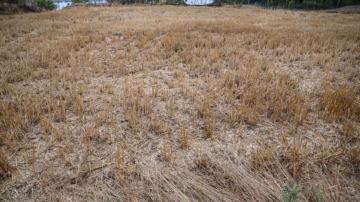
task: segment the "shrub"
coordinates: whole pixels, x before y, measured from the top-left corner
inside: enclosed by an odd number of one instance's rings
[[[323,202],[323,200],[324,192],[320,189],[312,187],[311,190],[307,190],[301,187],[303,186],[299,185],[301,184],[301,180],[300,182],[296,184],[292,187],[285,186],[282,190],[282,196],[283,202],[287,202],[304,201],[310,201]],[[306,196],[306,199],[302,196]]]
[[[306,200],[300,195],[303,193],[305,193],[305,190],[301,188],[300,183],[300,182],[297,184],[293,186],[295,187],[289,187],[287,186],[283,187],[282,193],[283,193],[282,197],[284,202],[294,202],[298,200]]]
[[[88,0],[72,0],[72,3],[87,3],[90,1]]]
[[[239,6],[242,6],[244,1],[242,0],[226,0],[225,2],[229,4],[235,4]]]
[[[50,0],[37,0],[36,2],[38,7],[44,8],[48,10],[55,10],[57,7],[57,5],[52,2],[54,1]]]
[[[177,5],[183,5],[186,3],[182,0],[166,0],[166,4]]]
[[[25,4],[26,2],[26,0],[0,0],[0,3],[4,3],[15,4]]]

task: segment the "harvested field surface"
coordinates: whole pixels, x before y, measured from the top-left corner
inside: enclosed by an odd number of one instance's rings
[[[77,7],[51,12],[5,16],[0,17],[0,201],[296,201],[360,201],[360,19],[360,15],[225,8],[157,6],[119,6],[115,7]]]
[[[356,13],[360,14],[360,5],[357,5],[353,6],[347,6],[336,9],[334,9],[326,10],[326,12],[335,13],[351,13],[355,14]]]

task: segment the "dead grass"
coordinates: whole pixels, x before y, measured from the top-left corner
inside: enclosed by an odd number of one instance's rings
[[[281,201],[283,186],[292,187],[301,181],[301,187],[308,191],[302,194],[306,201],[338,201],[360,201],[359,149],[360,93],[360,15],[351,15],[246,9],[158,6],[118,6],[114,7],[82,7],[29,15],[0,16],[0,200],[11,201],[35,200],[40,201]]]

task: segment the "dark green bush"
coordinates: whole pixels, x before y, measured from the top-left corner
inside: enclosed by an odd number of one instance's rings
[[[229,4],[234,4],[235,3],[237,5],[243,5],[243,2],[245,1],[241,0],[226,0],[225,2]]]
[[[87,3],[90,1],[88,0],[72,0],[72,3]]]
[[[166,4],[179,5],[183,5],[186,3],[182,0],[166,0]]]
[[[55,10],[57,7],[57,5],[52,2],[54,1],[50,0],[36,0],[37,6],[43,8],[47,9],[48,10]]]
[[[0,3],[4,3],[15,4],[25,4],[26,2],[26,0],[0,0]]]

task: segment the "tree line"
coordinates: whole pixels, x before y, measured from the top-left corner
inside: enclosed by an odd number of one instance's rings
[[[263,6],[276,7],[278,7],[286,9],[299,9],[303,10],[316,9],[329,9],[341,7],[346,6],[356,5],[360,5],[360,0],[244,0],[248,2],[245,3],[256,3]]]
[[[328,9],[341,7],[345,6],[356,5],[360,5],[360,0],[215,0],[211,5],[218,6],[224,3],[241,5],[244,4],[255,4],[259,6],[266,7],[278,8],[289,9],[299,9],[303,10],[316,9]],[[118,2],[123,4],[142,3],[150,3],[155,4],[159,3],[159,0],[106,0],[109,2]],[[166,4],[181,5],[186,4],[185,0],[166,0]],[[198,1],[201,2],[201,0]]]
[[[224,3],[240,5],[245,4],[254,4],[263,7],[273,8],[292,9],[308,10],[311,9],[315,10],[318,9],[328,9],[341,7],[345,6],[356,5],[360,5],[360,0],[215,0],[211,5],[215,6],[219,6]],[[30,4],[34,2],[40,7],[50,10],[56,9],[56,4],[54,4],[52,0],[34,0],[36,1],[28,0],[0,0],[0,3],[19,4]],[[155,4],[159,3],[159,0],[107,0],[108,3],[116,2],[124,4],[142,3],[149,4]],[[186,5],[186,0],[164,0],[166,4],[179,5]],[[73,0],[73,3],[88,3],[90,0]],[[201,0],[198,1],[201,2]]]

